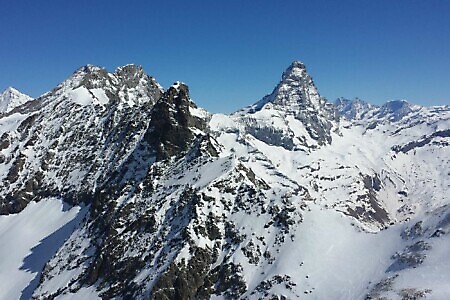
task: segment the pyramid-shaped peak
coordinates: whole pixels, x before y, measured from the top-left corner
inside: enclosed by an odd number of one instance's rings
[[[3,113],[8,112],[21,105],[25,103],[26,102],[33,100],[33,98],[27,95],[22,93],[16,89],[12,87],[8,87],[4,92],[0,94],[0,113]]]
[[[11,87],[6,88],[1,94],[3,98],[18,98],[20,97],[25,98],[32,99],[31,97],[21,92],[15,88],[10,86]]]
[[[305,64],[301,61],[295,60],[297,61],[293,61],[289,67],[289,68],[293,69],[294,68],[298,68],[305,69]]]
[[[315,86],[311,76],[309,76],[304,63],[300,61],[293,61],[285,71],[283,72],[281,80],[272,92],[271,94],[267,95],[250,108],[255,111],[261,110],[269,102],[281,107],[285,110],[294,111],[298,112],[305,109],[305,107],[309,107],[314,111],[322,109],[325,101],[320,96]]]
[[[3,93],[4,94],[21,94],[18,90],[13,87],[9,86],[8,89],[7,87]]]
[[[282,76],[282,80],[293,79],[298,79],[306,76],[307,75],[306,68],[305,64],[303,62],[299,61],[293,61],[289,66],[284,72]]]

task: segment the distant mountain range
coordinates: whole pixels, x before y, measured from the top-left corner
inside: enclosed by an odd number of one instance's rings
[[[199,107],[190,99],[188,86],[178,81],[166,90],[138,66],[126,65],[112,73],[92,65],[84,66],[52,90],[34,100],[10,87],[0,97],[0,295],[0,299],[112,299],[447,299],[450,294],[450,147],[450,106],[421,107],[402,100],[389,102],[379,107],[357,99],[351,100],[339,98],[333,104],[321,96],[302,62],[295,61],[286,69],[274,90],[255,104],[228,115],[210,113]]]

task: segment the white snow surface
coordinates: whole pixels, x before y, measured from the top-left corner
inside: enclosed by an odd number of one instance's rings
[[[278,274],[287,274],[293,278],[297,285],[294,289],[301,295],[307,290],[308,294],[304,299],[362,299],[367,292],[367,286],[383,277],[385,269],[389,266],[389,258],[400,245],[400,238],[395,228],[378,234],[366,233],[351,225],[351,221],[340,213],[323,209],[311,204],[310,210],[304,214],[304,221],[296,232],[294,241],[287,241],[280,250],[278,258],[274,264],[266,266],[260,275],[256,273],[243,274],[249,283],[249,290],[253,290],[260,281]],[[286,292],[283,285],[274,290],[282,294]],[[294,298],[296,295],[291,295],[287,298]]]
[[[201,108],[193,107],[189,107],[190,114],[193,116],[203,119],[208,117],[209,115],[207,111]]]
[[[15,88],[9,87],[1,94],[0,95],[0,114],[3,113],[7,113],[14,109],[15,108],[29,101],[33,100],[33,98],[16,90]]]
[[[98,293],[93,285],[90,287],[83,287],[75,293],[71,294],[69,293],[63,294],[57,297],[56,299],[61,300],[74,300],[83,299],[90,300],[101,299],[98,295]]]
[[[30,115],[26,114],[15,113],[4,117],[0,119],[0,135],[4,133],[15,131],[23,120],[27,118]]]
[[[71,233],[86,211],[86,208],[76,207],[69,208],[61,200],[53,198],[40,201],[39,203],[32,202],[21,212],[17,214],[4,216],[0,216],[0,258],[0,299],[29,299],[34,290],[39,282],[39,274],[42,270],[46,262],[53,256],[64,241]]]
[[[82,106],[85,106],[93,104],[93,100],[94,100],[92,96],[89,92],[89,90],[84,87],[80,87],[70,92],[70,99],[75,103]]]
[[[105,105],[109,102],[109,98],[106,95],[104,90],[99,88],[97,89],[92,89],[91,91],[93,94],[95,98],[100,105]]]

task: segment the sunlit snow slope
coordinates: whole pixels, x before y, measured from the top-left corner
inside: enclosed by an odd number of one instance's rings
[[[36,203],[31,203],[21,212],[14,215],[0,216],[0,258],[0,299],[18,299],[20,295],[22,299],[29,299],[39,282],[40,274],[48,260],[55,254],[58,249],[69,236],[80,221],[86,212],[86,208],[75,207],[71,208],[64,204],[58,199],[46,199]]]

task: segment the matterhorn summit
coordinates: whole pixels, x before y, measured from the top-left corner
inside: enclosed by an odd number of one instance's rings
[[[261,109],[266,103],[271,103],[282,109],[289,111],[298,111],[304,109],[314,109],[312,110],[320,109],[324,101],[320,96],[311,76],[307,72],[305,65],[299,61],[295,61],[283,72],[281,80],[272,93],[266,96],[255,104],[254,108],[257,110]]]
[[[331,132],[333,128],[337,128],[338,119],[335,107],[319,94],[318,90],[315,85],[312,78],[308,73],[304,64],[298,61],[294,61],[290,65],[283,73],[280,81],[272,92],[253,105],[237,113],[247,120],[247,128],[250,132],[254,133],[256,137],[268,142],[290,149],[303,149],[320,146],[331,142]]]
[[[20,92],[16,89],[12,87],[8,87],[1,95],[0,93],[0,114],[3,113],[7,113],[11,111],[15,108],[29,101],[33,100],[33,98],[27,95]]]

